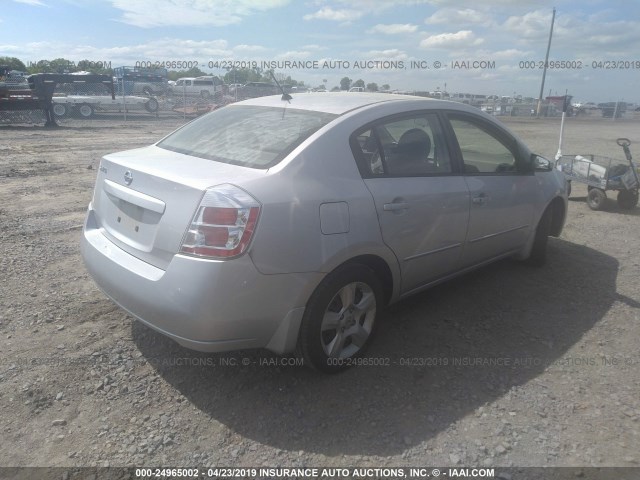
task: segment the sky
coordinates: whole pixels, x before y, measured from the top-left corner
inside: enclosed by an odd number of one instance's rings
[[[553,8],[557,9],[549,60],[555,62],[547,72],[543,96],[573,94],[574,101],[597,102],[623,100],[640,104],[640,2],[633,0],[487,0],[59,0],[2,0],[0,15],[0,56],[14,56],[26,63],[63,57],[75,61],[111,62],[111,67],[171,61],[197,63],[201,71],[224,74],[230,65],[276,66],[275,71],[314,86],[335,87],[343,76],[400,90],[445,91],[473,94],[538,97]]]

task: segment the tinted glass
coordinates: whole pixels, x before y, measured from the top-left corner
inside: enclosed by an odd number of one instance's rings
[[[357,137],[367,173],[373,176],[409,176],[443,174],[451,173],[452,169],[449,156],[437,116],[430,114],[422,114],[417,116],[384,123],[361,133]]]
[[[321,112],[298,110],[287,108],[279,108],[252,106],[228,106],[220,109],[193,121],[169,136],[157,145],[161,148],[215,161],[255,168],[268,168],[276,164],[316,131],[338,116]]]
[[[502,141],[479,126],[469,121],[455,118],[450,120],[451,125],[455,133],[462,155],[466,173],[495,173],[516,172],[516,160],[512,152]]]

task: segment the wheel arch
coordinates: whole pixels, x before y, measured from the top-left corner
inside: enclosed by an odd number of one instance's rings
[[[565,222],[566,216],[566,211],[565,200],[560,197],[555,197],[546,208],[551,209],[552,213],[551,228],[550,232],[551,236],[558,237],[561,233]]]
[[[561,196],[556,196],[544,207],[546,208],[540,210],[539,216],[535,219],[535,223],[531,231],[531,234],[527,242],[520,252],[515,255],[515,259],[524,260],[528,259],[532,251],[536,234],[537,227],[546,212],[551,210],[551,224],[549,232],[550,236],[558,237],[561,233],[566,219],[567,203],[567,199]]]
[[[384,259],[374,254],[363,254],[351,258],[342,263],[333,270],[334,271],[345,266],[345,265],[358,264],[366,266],[371,269],[380,281],[383,289],[385,305],[389,304],[393,297],[394,289],[394,277],[390,267]]]

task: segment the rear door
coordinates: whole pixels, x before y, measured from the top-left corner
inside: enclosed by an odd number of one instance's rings
[[[520,156],[516,140],[508,133],[482,117],[470,114],[456,112],[446,114],[452,134],[456,141],[453,154],[464,164],[465,178],[471,197],[469,225],[462,262],[463,267],[474,265],[498,256],[514,252],[523,247],[531,233],[534,207],[538,190],[536,177]]]
[[[402,278],[401,291],[405,294],[452,272],[458,268],[467,226],[469,211],[469,193],[463,176],[459,170],[453,165],[438,116],[432,113],[416,113],[408,116],[394,117],[366,127],[355,133],[350,141],[365,183],[373,197],[384,242],[393,250],[401,266]]]

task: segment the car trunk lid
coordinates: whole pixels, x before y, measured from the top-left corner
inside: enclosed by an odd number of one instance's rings
[[[224,183],[239,185],[249,183],[254,179],[264,176],[265,171],[189,156],[153,146],[122,152],[105,156],[101,161],[92,203],[99,226],[103,234],[119,247],[138,258],[165,270],[173,256],[178,252],[184,235],[207,188]]]

